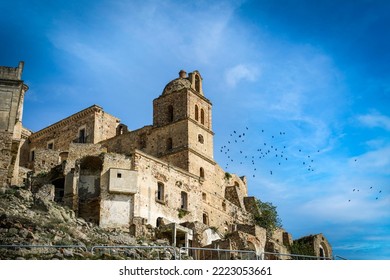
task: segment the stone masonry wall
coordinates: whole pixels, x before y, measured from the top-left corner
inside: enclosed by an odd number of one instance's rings
[[[33,168],[35,174],[50,172],[49,171],[60,163],[59,151],[52,150],[48,149],[36,149],[35,152],[35,158]]]
[[[187,111],[182,109],[187,108],[187,89],[182,89],[181,91],[159,96],[160,97],[153,100],[153,126],[158,127],[166,125],[170,123],[185,119],[188,117]],[[173,106],[173,111],[172,120],[170,119],[169,106]]]
[[[130,131],[125,133],[103,141],[101,142],[102,146],[106,147],[108,152],[125,154],[130,156],[135,149],[144,150],[148,151],[154,142],[159,143],[153,139],[153,141],[149,141],[150,136],[151,126],[145,126],[144,128],[138,129],[134,131]]]
[[[120,122],[119,119],[105,112],[101,109],[95,112],[95,123],[94,132],[93,143],[97,143],[110,138],[114,137],[116,134],[116,129]]]
[[[134,201],[134,195],[125,193],[124,194],[115,192],[113,193],[109,192],[109,172],[111,168],[131,170],[133,161],[132,157],[124,155],[108,153],[103,156],[103,168],[101,173],[100,194],[100,211],[99,226],[106,228],[118,228],[129,229],[130,223],[133,217]]]
[[[9,170],[8,170],[10,165],[12,156],[11,152],[12,142],[12,134],[10,133],[0,133],[0,183],[1,183],[0,187],[1,187],[7,183],[8,179],[8,174]]]
[[[77,113],[54,124],[35,133],[30,136],[30,149],[39,148],[47,148],[49,143],[53,142],[53,150],[68,151],[70,143],[74,142],[77,143],[81,142],[88,143],[96,143],[116,135],[116,127],[119,123],[118,119],[104,112],[100,107],[94,105]],[[79,130],[85,128],[85,139],[79,139]]]
[[[196,91],[189,91],[195,94],[189,94],[188,102],[187,104],[189,112],[188,113],[189,116],[198,123],[203,126],[208,130],[211,131],[212,129],[212,106],[209,100],[204,97],[199,95]],[[198,120],[195,119],[195,105],[199,106],[198,107]],[[201,124],[201,110],[203,110],[204,114],[204,124]]]
[[[19,151],[22,127],[22,123],[23,102],[25,93],[28,89],[21,79],[24,63],[20,62],[17,68],[0,66],[0,149],[0,185],[18,184],[19,164]]]
[[[189,221],[202,221],[202,211],[201,206],[202,193],[200,187],[200,182],[199,177],[191,175],[187,172],[145,154],[137,153],[134,155],[135,163],[134,169],[138,171],[139,175],[139,191],[135,196],[135,204],[134,215],[146,218],[151,225],[156,226],[157,218],[162,217],[172,222],[181,223]],[[181,211],[181,192],[187,193],[187,207],[186,211]],[[164,184],[164,193],[163,200],[158,201],[157,197],[158,183]]]

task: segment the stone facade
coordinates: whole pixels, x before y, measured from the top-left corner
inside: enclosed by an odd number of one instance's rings
[[[292,242],[291,235],[281,229],[274,232],[271,240],[267,240],[266,231],[254,224],[252,216],[258,210],[255,198],[248,196],[247,178],[225,172],[214,160],[214,150],[212,124],[212,103],[204,96],[201,74],[197,71],[188,74],[182,70],[177,78],[168,83],[159,97],[153,100],[153,124],[131,131],[115,117],[105,112],[101,107],[94,105],[68,117],[35,133],[22,129],[19,115],[11,112],[21,112],[21,102],[12,103],[1,117],[3,127],[12,114],[14,123],[1,133],[2,163],[3,180],[10,179],[10,166],[17,163],[24,167],[20,175],[26,178],[30,168],[34,173],[32,178],[45,177],[47,182],[54,186],[54,200],[68,206],[79,216],[104,228],[120,228],[135,236],[160,236],[168,238],[174,246],[189,246],[254,251],[259,255],[271,246],[275,252],[287,253]],[[16,68],[15,92],[22,96],[26,89],[20,78],[21,68]],[[6,83],[1,80],[0,86]],[[11,133],[9,127],[15,129]]]
[[[22,120],[24,96],[28,88],[21,79],[24,63],[20,62],[17,68],[0,66],[0,71],[0,153],[0,186],[5,186],[13,184],[18,184],[20,150],[22,139]]]
[[[30,166],[35,159],[35,150],[39,149],[52,150],[63,152],[68,152],[70,143],[97,143],[109,138],[114,137],[117,133],[117,128],[119,125],[119,119],[103,111],[103,109],[97,105],[93,105],[58,122],[30,135],[28,148],[30,151],[29,162],[22,162],[21,165]]]
[[[294,241],[295,242],[303,244],[307,244],[313,251],[315,256],[321,259],[331,259],[332,257],[332,248],[330,244],[323,234],[321,233],[319,234],[311,235],[300,238]]]

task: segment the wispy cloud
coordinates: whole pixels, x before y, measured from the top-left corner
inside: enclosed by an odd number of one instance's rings
[[[369,127],[377,127],[385,129],[390,131],[390,117],[389,117],[378,112],[371,112],[373,113],[362,115],[358,115],[357,120],[362,124]]]
[[[248,81],[252,82],[256,80],[259,76],[260,72],[259,68],[253,65],[243,64],[239,64],[226,70],[225,74],[225,78],[226,84],[230,87],[235,87],[239,82],[244,81]]]
[[[354,157],[349,160],[350,167],[354,166],[354,169],[360,173],[364,173],[367,174],[372,173],[376,174],[381,173],[384,175],[389,174],[390,166],[390,145],[384,146],[379,148],[373,149],[357,157]]]

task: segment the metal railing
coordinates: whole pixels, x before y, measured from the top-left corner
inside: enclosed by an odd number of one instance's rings
[[[188,247],[181,247],[179,257],[180,260],[185,259],[189,257],[194,260],[239,260],[237,259],[246,260],[259,260],[260,256],[254,251],[237,250],[219,249],[208,248]]]
[[[336,255],[332,257],[334,258],[332,259],[337,260],[348,260],[346,258]]]
[[[0,245],[0,250],[2,249],[15,251],[21,249],[25,249],[29,250],[34,249],[48,249],[39,253],[49,254],[51,249],[78,249],[86,253],[91,253],[91,255],[102,255],[104,251],[109,251],[108,255],[121,255],[127,259],[136,260],[152,259],[157,260],[181,260],[185,259],[200,260],[334,260],[338,259],[343,260],[347,260],[340,256],[336,255],[330,258],[328,257],[321,257],[308,255],[290,254],[263,252],[258,256],[255,251],[204,248],[192,247],[184,247],[178,248],[171,246],[151,246],[101,245],[92,246],[90,250],[84,245],[58,245],[36,244],[10,244],[8,245]]]
[[[91,254],[95,254],[96,251],[104,251],[108,250],[110,255],[119,254],[124,254],[127,258],[140,260],[145,259],[149,259],[151,258],[157,260],[168,259],[172,259],[177,260],[176,248],[171,246],[127,246],[121,245],[117,246],[101,245],[91,247]],[[169,254],[166,253],[169,252]]]
[[[323,257],[308,255],[291,254],[277,253],[268,252],[265,252],[261,253],[261,259],[264,260],[332,260],[332,258],[327,257]]]

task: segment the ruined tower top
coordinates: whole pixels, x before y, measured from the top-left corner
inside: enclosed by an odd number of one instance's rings
[[[203,96],[202,83],[202,78],[199,72],[196,69],[193,73],[192,71],[187,77],[187,73],[184,69],[179,72],[179,77],[173,80],[167,84],[162,93],[162,95],[170,94],[176,92],[180,91],[183,89],[191,89],[195,91],[197,93]]]
[[[6,80],[21,80],[24,63],[23,61],[20,61],[18,67],[12,67],[0,66],[0,78]]]

